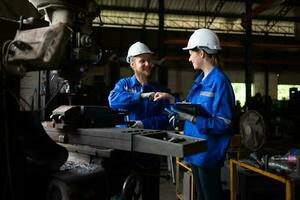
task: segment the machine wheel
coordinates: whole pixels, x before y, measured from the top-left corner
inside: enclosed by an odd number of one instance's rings
[[[141,180],[140,176],[139,176],[135,174],[132,174],[128,176],[124,182],[122,190],[122,197],[126,200],[138,200],[140,196],[142,187],[141,184]]]
[[[67,185],[67,184],[59,180],[55,179],[49,183],[49,184],[47,192],[47,200],[70,200],[70,189]]]

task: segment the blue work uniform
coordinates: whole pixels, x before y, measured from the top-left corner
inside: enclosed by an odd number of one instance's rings
[[[168,118],[167,113],[164,113],[164,108],[170,107],[170,103],[167,99],[163,99],[158,101],[154,101],[148,98],[142,99],[140,95],[143,92],[166,92],[164,88],[159,87],[155,82],[150,82],[143,86],[139,83],[135,76],[133,76],[121,79],[118,83],[116,83],[115,87],[110,93],[108,98],[110,107],[114,109],[120,109],[128,111],[128,115],[129,121],[133,120],[141,120],[145,129],[166,129],[168,126]],[[142,181],[142,199],[147,200],[159,200],[159,191],[160,157],[156,155],[153,155],[141,153],[135,153],[135,156],[129,156],[123,152],[123,155],[128,157],[129,159],[134,157],[134,163],[137,163],[135,170],[141,173]],[[123,163],[122,166],[123,166],[127,163]]]
[[[204,73],[202,73],[198,76],[191,89],[187,97],[186,101],[195,104],[200,104],[207,112],[210,116],[201,116],[201,114],[197,115],[197,120],[196,125],[189,121],[185,121],[184,128],[184,134],[186,135],[208,140],[207,141],[207,151],[184,158],[187,162],[200,167],[209,168],[221,168],[225,159],[226,151],[230,143],[231,138],[233,134],[232,127],[232,120],[234,112],[234,107],[235,99],[233,90],[230,81],[227,77],[218,67],[214,67],[203,81]]]
[[[113,109],[120,109],[128,111],[128,116],[129,120],[141,120],[145,129],[165,129],[168,125],[168,116],[164,112],[164,108],[170,107],[170,103],[167,99],[163,99],[158,101],[154,101],[148,98],[143,99],[139,96],[143,92],[166,92],[164,88],[159,87],[155,82],[150,82],[143,86],[139,83],[134,74],[133,76],[121,79],[118,83],[116,83],[115,87],[110,93],[108,98],[110,107]]]

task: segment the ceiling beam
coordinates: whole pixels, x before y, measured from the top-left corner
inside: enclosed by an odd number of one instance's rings
[[[253,64],[260,65],[281,65],[283,66],[288,65],[299,66],[300,62],[300,60],[279,60],[269,59],[271,60],[263,59],[253,59]],[[167,61],[179,62],[180,61],[188,61],[189,57],[187,56],[166,56],[163,58]],[[244,59],[242,58],[224,58],[221,60],[225,63],[231,63],[242,64],[244,63]]]
[[[277,18],[279,18],[284,16],[294,7],[288,4],[285,5],[283,5],[283,6],[278,12],[277,14],[276,12],[276,19],[267,21],[266,25],[264,26],[268,27],[267,32],[273,28],[271,27],[274,27],[278,21]]]
[[[210,12],[209,11],[205,12],[194,11],[165,9],[165,14],[181,15],[192,16],[204,16],[213,17],[230,18],[234,19],[239,18],[237,19],[241,18],[241,14],[233,14]],[[110,6],[100,5],[100,10],[109,10],[118,11],[137,12],[144,12],[153,13],[157,13],[159,12],[158,8],[154,8],[149,9],[145,8],[138,8],[122,6]],[[280,21],[300,22],[300,17],[290,17],[283,16],[281,17],[275,18]],[[274,20],[274,17],[270,16],[254,16],[253,20],[254,19],[265,20]]]
[[[149,10],[150,6],[150,4],[151,0],[148,0],[147,2],[146,11],[144,16],[143,29],[147,28],[146,27],[146,23]]]
[[[299,51],[300,47],[300,43],[296,44],[276,43],[270,43],[254,42],[253,45],[253,47],[260,49],[274,49],[279,51],[281,49],[285,51],[287,50],[298,49]],[[239,48],[243,48],[246,46],[240,41],[221,41],[221,47]],[[188,41],[187,39],[171,38],[165,40],[165,44],[177,45],[181,45],[182,46],[186,45]]]
[[[218,3],[214,9],[214,11],[212,12],[216,13],[216,15],[208,19],[207,26],[207,28],[210,28],[211,25],[217,16],[217,13],[219,13],[223,7],[225,3],[225,0],[219,0]]]
[[[266,10],[267,10],[272,6],[280,4],[285,0],[266,0],[261,4],[260,4],[255,7],[251,9],[251,7],[250,8],[249,12],[245,11],[248,12],[242,16],[242,20],[241,25],[246,29],[247,26],[249,21],[250,21],[260,14]],[[252,1],[250,5],[250,6],[252,5]]]

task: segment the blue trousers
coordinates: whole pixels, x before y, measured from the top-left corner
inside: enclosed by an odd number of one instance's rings
[[[222,195],[221,174],[221,168],[214,168],[212,169],[200,167],[192,164],[191,166],[194,179],[196,192],[197,200],[220,200],[222,199]]]

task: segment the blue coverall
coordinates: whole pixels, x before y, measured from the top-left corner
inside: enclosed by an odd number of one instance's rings
[[[146,99],[141,99],[140,94],[142,92],[165,92],[167,91],[160,87],[154,82],[150,82],[146,85],[142,86],[138,81],[134,75],[133,76],[121,79],[115,86],[115,87],[110,93],[108,98],[110,107],[114,109],[121,109],[129,111],[128,117],[130,121],[141,120],[145,129],[166,129],[168,125],[168,118],[167,114],[163,113],[165,108],[170,106],[168,99],[163,99],[158,101],[154,101],[148,98]]]
[[[158,101],[154,101],[148,98],[144,99],[140,98],[140,93],[153,92],[167,92],[164,89],[156,85],[155,82],[150,82],[146,85],[142,86],[138,81],[134,75],[133,76],[121,79],[115,86],[115,87],[110,93],[108,98],[110,107],[114,109],[120,109],[128,111],[128,115],[129,121],[141,120],[145,129],[166,129],[168,126],[168,118],[167,114],[164,114],[164,108],[170,107],[169,101],[167,99],[163,99]],[[155,155],[146,154],[140,153],[134,153],[134,156],[130,155],[128,156],[124,151],[123,156],[134,157],[134,159],[132,162],[136,164],[135,170],[141,172],[142,182],[142,200],[159,200],[159,191],[160,157]],[[127,163],[123,163],[120,165],[129,164]]]
[[[193,173],[197,173],[196,181],[196,187],[201,187],[197,184],[200,184],[203,192],[212,192],[217,193],[217,188],[210,188],[202,183],[197,182],[207,177],[207,174],[215,174],[215,172],[219,173],[225,159],[226,154],[231,138],[233,134],[232,129],[232,121],[234,113],[234,107],[235,99],[233,90],[230,81],[227,77],[218,67],[214,67],[203,81],[204,73],[200,74],[195,81],[187,97],[186,101],[195,104],[199,104],[207,111],[206,116],[197,115],[197,120],[195,125],[189,121],[185,121],[184,128],[184,134],[187,135],[208,140],[207,141],[207,151],[190,156],[185,158],[185,161],[191,164],[194,168]],[[199,170],[209,170],[203,173],[201,172],[197,172],[197,167],[200,167]]]

